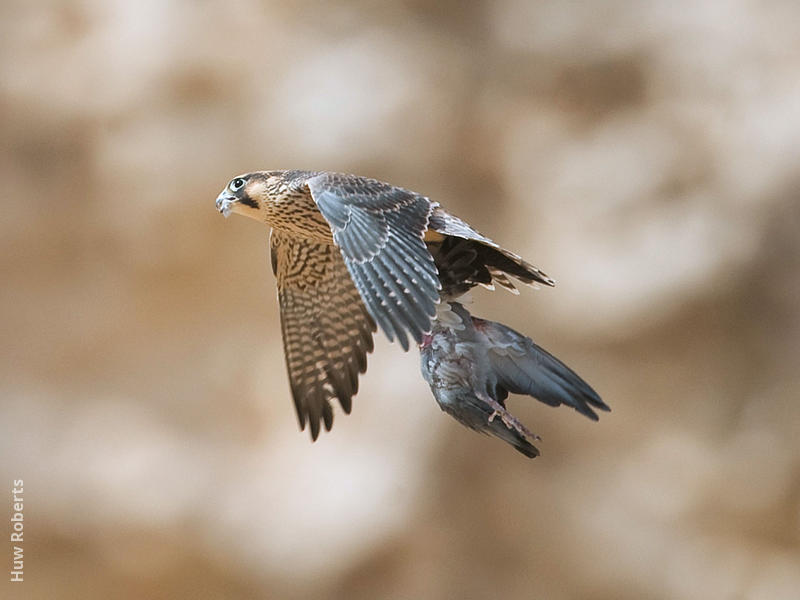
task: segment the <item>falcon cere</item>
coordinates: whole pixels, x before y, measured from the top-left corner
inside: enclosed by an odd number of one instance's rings
[[[24,554],[22,545],[23,541],[24,520],[23,511],[23,479],[13,481],[14,488],[12,490],[12,505],[13,513],[10,520],[11,526],[10,542],[13,544],[12,548],[13,552],[12,567],[10,574],[10,582],[23,582],[23,558]]]

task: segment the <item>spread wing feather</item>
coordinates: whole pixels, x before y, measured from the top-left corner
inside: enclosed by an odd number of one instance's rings
[[[358,375],[366,371],[366,356],[373,348],[374,322],[366,310],[344,264],[340,252],[331,245],[315,243],[274,229],[270,239],[272,266],[277,280],[283,341],[291,389],[301,429],[308,423],[313,440],[317,438],[322,422],[328,431],[333,423],[333,412],[330,400],[336,397],[346,413],[351,411],[352,397],[358,390]]]
[[[508,393],[531,395],[540,401],[551,406],[568,405],[594,421],[599,419],[594,409],[608,411],[610,409],[587,383],[561,361],[536,344],[529,338],[499,323],[473,318],[473,323],[489,340],[489,348],[488,357],[500,388],[496,390],[500,401],[504,400]]]
[[[495,284],[515,293],[517,289],[507,276],[511,276],[523,283],[533,285],[538,283],[553,286],[553,280],[540,270],[517,255],[501,247],[492,240],[481,234],[461,219],[450,214],[436,206],[430,217],[429,228],[448,237],[434,249],[434,254],[439,270],[443,296],[456,297],[475,285],[490,287]]]
[[[370,179],[340,174],[322,173],[308,179],[307,186],[320,212],[330,225],[334,241],[341,251],[344,263],[369,313],[391,341],[396,338],[405,351],[409,348],[408,334],[420,344],[423,334],[430,331],[432,317],[436,314],[440,285],[435,264],[423,240],[431,212],[435,205],[426,198],[412,192]]]

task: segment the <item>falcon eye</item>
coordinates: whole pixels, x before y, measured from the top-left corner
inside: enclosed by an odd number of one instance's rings
[[[244,187],[246,181],[242,178],[236,178],[231,181],[231,182],[229,186],[232,192],[233,191],[237,191]]]

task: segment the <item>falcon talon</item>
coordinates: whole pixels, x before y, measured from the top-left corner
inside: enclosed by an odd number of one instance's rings
[[[499,323],[472,318],[459,299],[477,285],[519,293],[512,279],[530,286],[553,286],[553,280],[536,267],[492,241],[421,194],[372,179],[340,173],[289,170],[252,172],[234,177],[216,199],[216,209],[226,217],[236,212],[269,225],[271,265],[277,280],[282,333],[290,385],[301,429],[309,423],[312,439],[332,427],[334,398],[349,413],[378,328],[407,350],[409,338],[419,341],[422,374],[440,407],[467,427],[501,438],[532,459],[540,453],[526,438],[537,439],[503,405],[510,393],[529,395],[551,406],[565,404],[596,421],[596,410],[610,411],[594,390],[569,368],[525,336]]]

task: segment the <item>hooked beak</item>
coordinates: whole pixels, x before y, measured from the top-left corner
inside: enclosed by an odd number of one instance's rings
[[[223,216],[227,218],[231,214],[233,205],[237,202],[237,199],[226,191],[224,191],[216,198],[216,207],[219,212],[223,214]]]

